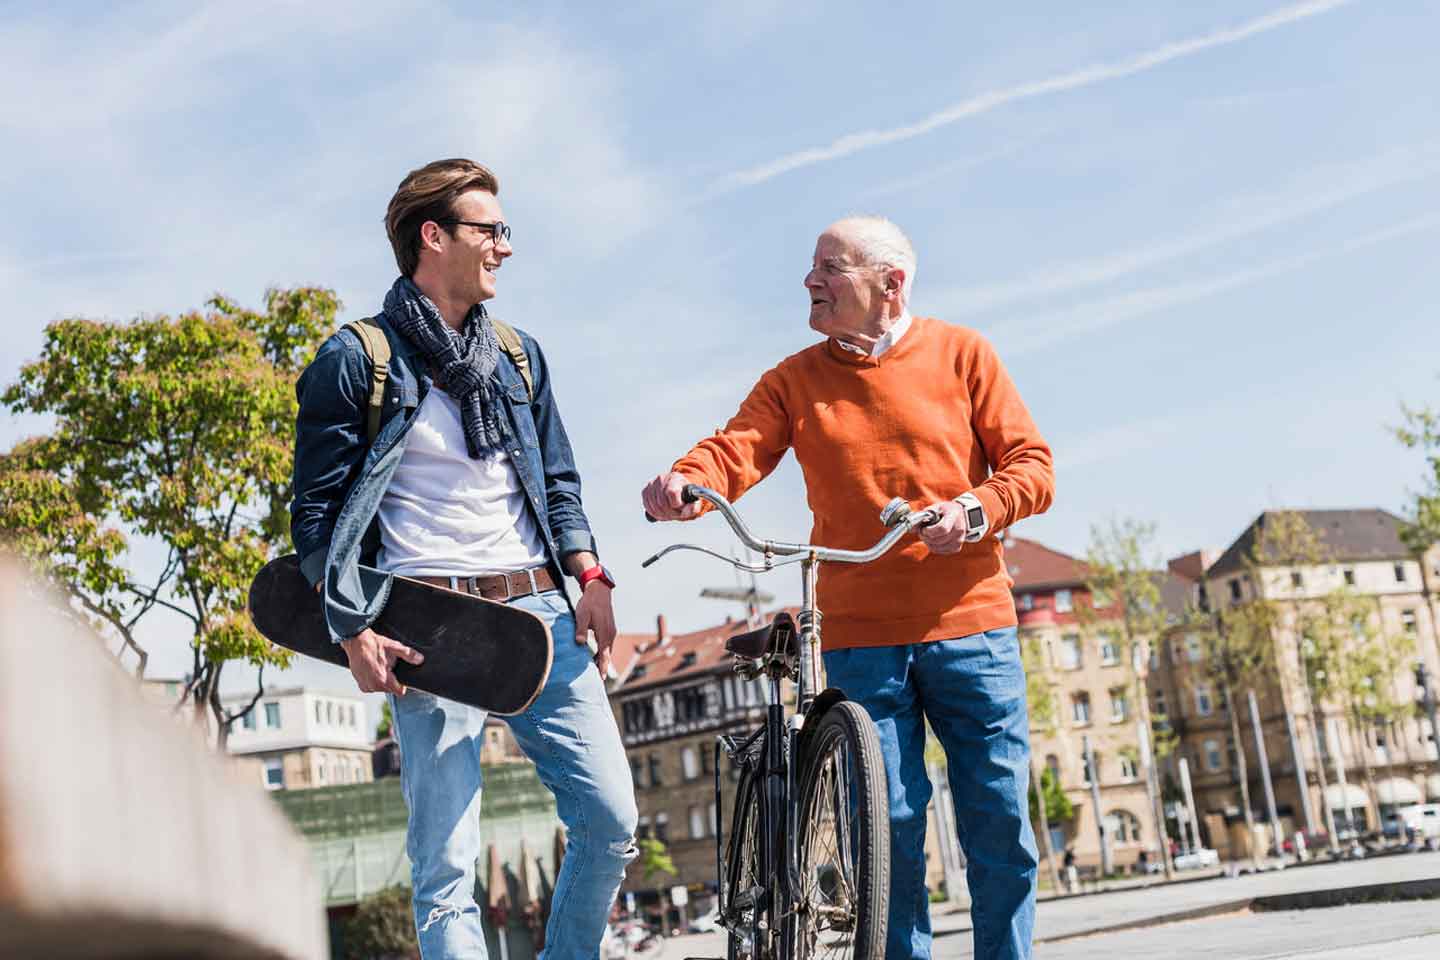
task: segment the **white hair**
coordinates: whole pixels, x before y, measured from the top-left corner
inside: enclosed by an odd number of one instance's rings
[[[884,217],[873,215],[854,215],[843,218],[832,225],[827,232],[843,230],[847,238],[857,247],[867,264],[904,270],[905,276],[901,292],[902,303],[908,305],[917,265],[916,253],[910,240],[899,226]]]

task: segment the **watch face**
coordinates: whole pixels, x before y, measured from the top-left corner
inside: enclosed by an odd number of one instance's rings
[[[977,529],[984,525],[984,515],[983,508],[979,507],[968,507],[966,515],[967,523],[970,529]]]

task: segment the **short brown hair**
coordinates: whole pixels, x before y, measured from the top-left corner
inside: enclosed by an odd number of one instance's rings
[[[481,189],[498,196],[498,180],[493,171],[469,159],[457,158],[432,162],[407,174],[397,188],[389,203],[385,219],[387,232],[400,272],[407,277],[412,277],[418,265],[421,226],[428,221],[438,221],[454,215],[454,200],[467,191]]]

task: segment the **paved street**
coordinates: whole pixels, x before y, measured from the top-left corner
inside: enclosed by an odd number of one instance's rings
[[[1219,916],[1087,936],[1082,934],[1263,896],[1440,877],[1440,852],[1386,857],[1352,863],[1318,865],[1232,879],[1220,878],[1042,902],[1037,911],[1036,941],[1075,936],[1074,940],[1036,945],[1035,955],[1044,960],[1069,960],[1188,955],[1259,960],[1265,958],[1304,957],[1316,960],[1408,960],[1412,957],[1440,957],[1440,900],[1354,905],[1323,909],[1265,912],[1238,911]],[[972,957],[968,912],[934,913],[935,957]],[[724,938],[713,934],[669,939],[661,960],[724,956]]]

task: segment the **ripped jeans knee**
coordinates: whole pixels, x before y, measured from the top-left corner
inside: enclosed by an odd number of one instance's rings
[[[433,906],[424,922],[417,927],[417,934],[423,934],[434,925],[443,921],[448,921],[459,919],[462,915],[461,908],[448,904],[443,903]]]

